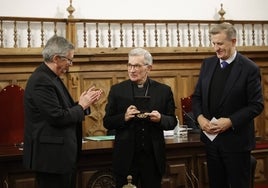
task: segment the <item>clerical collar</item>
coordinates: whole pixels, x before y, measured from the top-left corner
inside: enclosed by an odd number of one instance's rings
[[[133,93],[134,95],[132,96],[147,96],[148,94],[149,87],[150,83],[149,85],[149,80],[146,80],[146,82],[142,84],[138,84],[133,82],[132,85]]]
[[[136,88],[143,88],[147,86],[148,85],[148,81],[147,79],[144,83],[140,84],[134,84],[138,87]]]
[[[143,88],[144,86],[144,84],[137,84],[138,89],[139,88]]]

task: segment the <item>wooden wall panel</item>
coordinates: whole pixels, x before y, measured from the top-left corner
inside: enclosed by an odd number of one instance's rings
[[[128,78],[126,65],[127,63],[127,54],[125,50],[122,50],[122,53],[97,54],[89,56],[84,52],[79,53],[79,49],[75,55],[74,64],[66,75],[61,78],[68,88],[73,98],[77,100],[83,91],[93,85],[104,90],[104,95],[100,101],[91,107],[92,113],[86,117],[83,124],[84,136],[95,135],[105,135],[106,131],[102,124],[102,119],[104,115],[104,111],[107,100],[107,96],[112,85],[120,82]],[[200,68],[203,58],[213,55],[214,53],[208,51],[204,52],[193,52],[186,55],[182,53],[181,54],[171,53],[175,50],[171,49],[170,53],[153,52],[154,60],[153,68],[149,76],[158,81],[168,85],[172,88],[177,109],[176,113],[181,123],[182,121],[180,98],[187,97],[193,93],[199,74]],[[8,56],[0,54],[0,89],[10,84],[16,84],[25,89],[28,78],[32,72],[42,61],[36,63],[37,54],[35,50],[31,55],[30,50],[24,55],[15,58],[11,53]],[[252,59],[260,66],[262,75],[263,91],[265,99],[265,109],[263,113],[255,119],[256,125],[256,135],[263,139],[268,139],[268,109],[266,108],[268,104],[268,54],[264,52],[247,51],[249,52],[241,52]]]
[[[29,74],[0,74],[0,90],[7,86],[8,85],[15,84],[21,87],[21,88],[25,88],[28,78],[31,75]]]
[[[268,105],[268,68],[262,68],[262,78],[263,88],[264,102],[265,108],[264,112],[258,120],[260,120],[259,121],[256,126],[257,133],[255,134],[259,135],[264,138],[268,138]],[[268,65],[268,62],[267,63]]]

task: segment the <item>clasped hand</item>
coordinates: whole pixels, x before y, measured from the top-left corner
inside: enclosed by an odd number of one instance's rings
[[[210,134],[218,134],[223,132],[230,128],[232,125],[232,123],[230,119],[228,118],[221,118],[217,119],[217,122],[211,122],[203,116],[200,116],[198,119],[199,124],[201,129],[206,132]]]
[[[103,92],[101,89],[96,89],[95,86],[92,87],[82,93],[79,99],[79,100],[78,104],[82,106],[84,110],[86,109],[92,104],[98,101],[100,98]]]

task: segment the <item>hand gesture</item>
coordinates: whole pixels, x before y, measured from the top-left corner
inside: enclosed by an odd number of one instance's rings
[[[149,117],[150,121],[155,122],[160,122],[161,118],[161,115],[158,111],[154,110],[152,112],[148,113],[143,113]]]
[[[88,90],[83,92],[80,97],[79,100],[78,104],[82,106],[84,110],[86,109],[92,104],[98,101],[100,98],[103,92],[101,89],[96,89],[94,85],[93,87],[89,88]]]
[[[125,114],[125,121],[128,121],[134,117],[135,117],[136,114],[140,113],[139,109],[138,111],[136,107],[137,106],[131,105],[127,108],[127,110]]]

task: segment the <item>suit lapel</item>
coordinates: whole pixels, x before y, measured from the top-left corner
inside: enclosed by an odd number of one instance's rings
[[[239,55],[237,55],[237,56],[233,62],[232,61],[233,65],[233,66],[229,76],[226,82],[226,83],[223,93],[220,103],[221,104],[228,95],[228,94],[231,90],[233,87],[233,86],[239,77],[241,72],[242,68],[240,61],[237,59],[239,59]]]
[[[74,102],[65,86],[59,77],[55,77],[53,80],[53,82],[56,86],[60,92],[62,97],[65,99],[63,101],[69,105],[67,106],[72,106],[72,105]]]
[[[203,81],[204,83],[202,84],[204,88],[204,92],[203,96],[206,96],[207,97],[205,101],[209,101],[209,97],[208,99],[209,95],[210,97],[209,92],[211,83],[213,75],[215,71],[216,67],[219,62],[218,58],[215,56],[211,61],[207,62],[208,69],[207,67],[208,71],[204,73],[207,74],[207,75]]]

